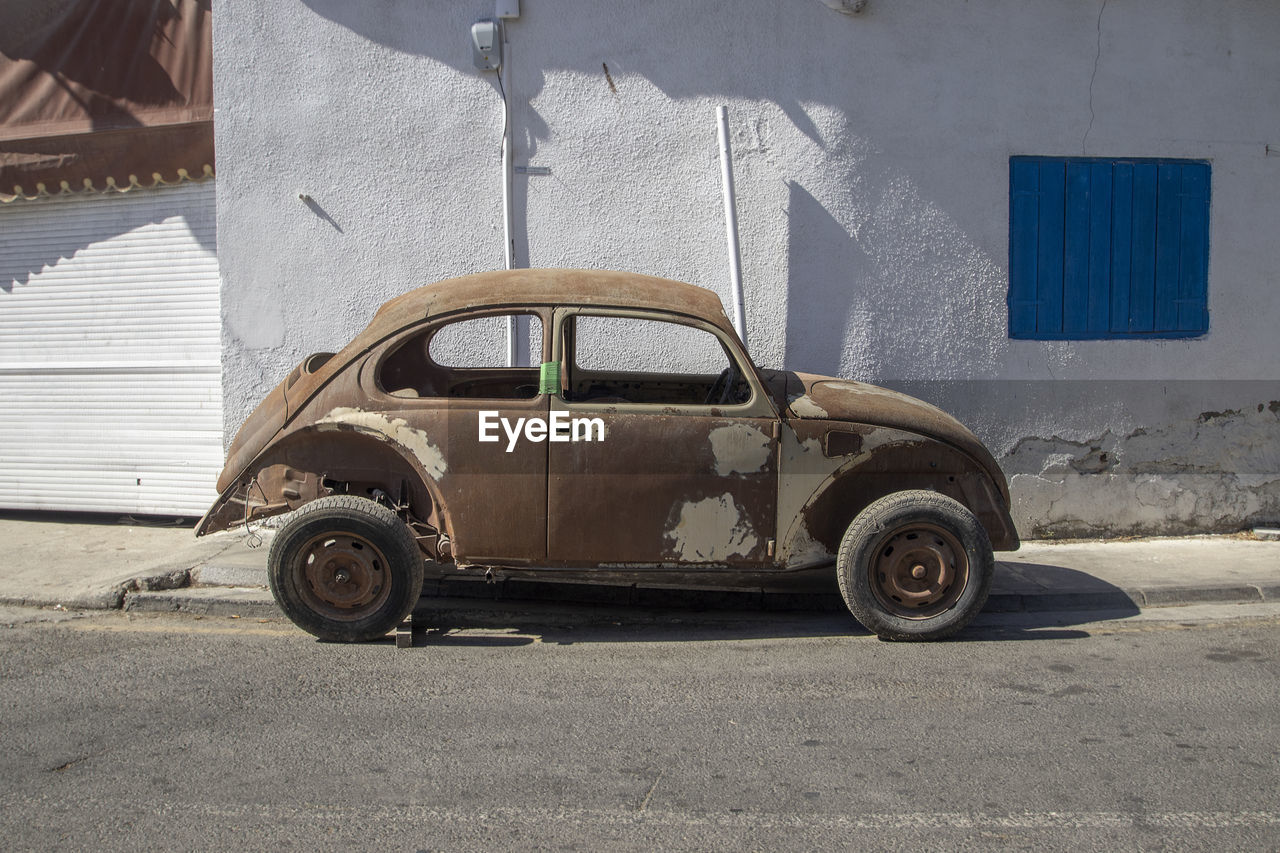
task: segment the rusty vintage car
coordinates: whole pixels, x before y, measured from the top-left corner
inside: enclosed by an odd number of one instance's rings
[[[749,358],[715,294],[700,287],[636,274],[580,270],[519,270],[472,275],[417,288],[382,305],[366,329],[339,352],[311,354],[272,391],[239,429],[218,484],[220,496],[196,529],[198,536],[294,510],[272,542],[268,559],[271,589],[284,612],[302,628],[326,640],[361,641],[384,635],[405,617],[420,595],[427,560],[449,571],[561,573],[564,577],[650,576],[666,582],[698,572],[785,572],[833,565],[848,608],[866,628],[890,640],[938,639],[958,631],[983,607],[993,575],[993,550],[1018,548],[1005,477],[981,442],[954,418],[924,402],[868,384],[809,374],[759,369]],[[502,344],[511,326],[524,344],[512,367]]]

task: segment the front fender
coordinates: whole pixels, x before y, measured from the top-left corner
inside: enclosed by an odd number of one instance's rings
[[[780,502],[778,563],[787,568],[801,568],[833,562],[848,524],[871,502],[898,491],[920,489],[940,492],[960,502],[979,518],[995,550],[1015,550],[1020,543],[1002,491],[982,464],[959,449],[937,440],[901,430],[835,422],[791,422],[793,439],[783,444],[783,475]]]

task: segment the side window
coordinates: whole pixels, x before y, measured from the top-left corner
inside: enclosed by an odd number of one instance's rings
[[[751,396],[750,386],[718,338],[706,330],[677,323],[642,318],[578,315],[568,326],[573,337],[573,357],[568,393],[571,400],[676,405],[722,405],[746,402]]]
[[[480,317],[452,322],[436,328],[429,341],[429,358],[437,365],[456,368],[498,368],[506,366],[508,320],[512,315],[503,314]],[[542,340],[541,323],[536,315],[516,314],[516,336],[517,366],[536,366],[540,364],[542,353]]]
[[[530,314],[500,314],[476,317],[429,326],[403,343],[382,362],[378,375],[378,386],[389,395],[405,398],[440,397],[527,399],[538,395],[538,368],[542,355],[542,326],[539,316]],[[516,319],[517,366],[506,367],[508,319]]]

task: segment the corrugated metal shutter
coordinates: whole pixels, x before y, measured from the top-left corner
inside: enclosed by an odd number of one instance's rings
[[[222,461],[219,279],[215,239],[213,181],[163,189],[18,202],[0,206],[0,401],[0,506],[12,508],[197,515],[208,509]]]

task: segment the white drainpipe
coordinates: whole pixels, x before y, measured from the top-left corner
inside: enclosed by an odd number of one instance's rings
[[[745,349],[747,345],[747,336],[735,199],[735,195],[728,124],[727,107],[722,105],[717,108],[719,145],[721,166],[724,208],[729,257],[733,323]]]
[[[507,26],[501,27],[502,37],[502,62],[498,72],[502,86],[504,110],[502,148],[502,190],[505,256],[506,267],[509,271],[514,268],[512,178],[512,141],[510,101],[511,97],[509,69],[511,65],[510,44],[507,38]],[[507,315],[507,366],[517,366],[517,323],[515,315]]]

